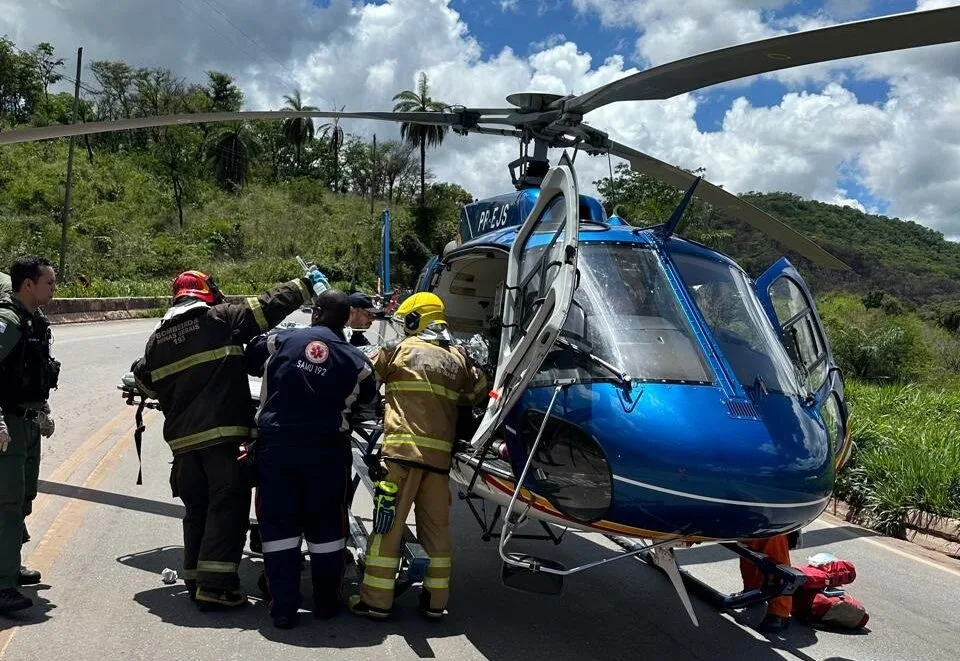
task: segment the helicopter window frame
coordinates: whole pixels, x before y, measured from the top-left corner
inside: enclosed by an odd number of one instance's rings
[[[560,256],[553,258],[557,244],[562,241],[566,228],[566,195],[561,192],[551,198],[535,222],[536,226],[526,239],[521,249],[520,274],[516,287],[518,293],[514,302],[515,308],[514,317],[516,324],[510,342],[514,347],[524,336],[528,325],[545,299],[546,292],[553,280],[548,281],[548,275],[551,269],[556,269],[558,273],[563,263]],[[552,232],[550,240],[542,246],[528,247],[531,241],[538,240],[547,232]],[[531,301],[528,291],[531,284],[539,275],[539,280],[536,285],[535,295]],[[559,213],[554,210],[557,205],[561,207]]]
[[[784,274],[774,279],[767,287],[767,293],[777,318],[781,339],[789,355],[803,375],[812,392],[818,392],[827,381],[828,373],[829,352],[818,321],[814,315],[813,306],[802,286],[788,275]],[[782,283],[789,288],[787,292],[775,291]],[[785,322],[780,318],[783,313],[789,315]]]

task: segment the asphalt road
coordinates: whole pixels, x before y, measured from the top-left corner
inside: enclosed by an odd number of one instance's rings
[[[872,613],[868,632],[850,635],[817,631],[795,624],[784,636],[767,639],[747,626],[761,618],[758,609],[723,615],[694,597],[700,628],[693,627],[664,576],[636,560],[622,560],[569,578],[561,597],[545,597],[512,591],[500,585],[496,547],[483,541],[467,509],[455,501],[453,595],[448,620],[435,625],[418,618],[413,594],[400,596],[392,620],[377,624],[345,615],[324,624],[305,617],[303,626],[290,632],[273,629],[264,604],[255,599],[241,612],[202,614],[189,602],[182,584],[164,586],[159,572],[180,566],[180,502],[171,498],[168,482],[169,452],[160,435],[160,416],[149,412],[144,442],[144,485],[136,486],[137,462],[132,440],[133,410],[122,403],[115,383],[142,349],[153,319],[55,327],[56,353],[63,363],[61,387],[51,399],[59,430],[45,445],[39,498],[29,524],[33,539],[23,550],[28,565],[43,571],[43,585],[25,590],[37,604],[14,620],[0,618],[0,657],[6,661],[65,659],[305,659],[319,656],[344,658],[569,659],[914,659],[954,661],[960,657],[960,563],[824,516],[804,534],[807,548],[794,553],[795,563],[822,549],[855,562],[859,576],[851,591]],[[681,551],[682,561],[696,575],[725,590],[738,588],[737,563],[721,548],[708,546]],[[540,551],[570,566],[608,553],[606,540],[570,535],[560,547]],[[259,559],[247,556],[242,564],[243,581],[254,595]],[[360,495],[356,511],[369,517],[369,498]]]

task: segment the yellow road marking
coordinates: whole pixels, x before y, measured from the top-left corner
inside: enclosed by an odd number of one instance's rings
[[[90,505],[88,501],[74,499],[67,503],[51,524],[25,564],[43,573],[48,573],[68,543],[77,532]],[[116,441],[98,462],[81,486],[85,488],[98,488],[116,465],[130,448],[130,444],[123,442],[129,439],[134,425],[130,425],[119,434]],[[0,659],[2,659],[14,636],[19,627],[15,626],[0,633]],[[150,410],[144,417],[145,423],[157,417],[159,413]],[[115,423],[115,419],[102,428],[101,432]],[[69,460],[59,468],[68,469]],[[108,432],[100,442],[111,436]]]
[[[131,415],[130,410],[124,410],[109,421],[86,440],[58,467],[49,475],[43,478],[48,481],[55,482],[67,482],[84,461],[88,460],[91,456],[114,432],[119,424],[125,422],[130,423]],[[29,518],[36,520],[38,514],[44,510],[51,498],[48,494],[40,493],[34,501],[33,512]]]

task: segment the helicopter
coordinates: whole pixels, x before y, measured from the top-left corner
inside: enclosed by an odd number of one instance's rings
[[[792,592],[803,579],[738,542],[798,531],[822,514],[832,493],[836,471],[851,453],[849,418],[842,378],[808,286],[788,260],[782,258],[754,281],[727,255],[674,234],[693,195],[747,224],[821,267],[847,270],[847,265],[785,224],[703,178],[620,143],[583,121],[586,114],[613,103],[660,100],[743,77],[838,59],[960,41],[960,7],[949,7],[842,24],[721,49],[651,68],[575,96],[528,92],[507,96],[508,108],[451,107],[441,112],[246,111],[164,116],[0,132],[0,144],[176,124],[298,117],[380,120],[445,126],[462,135],[474,133],[519,139],[521,156],[508,165],[515,192],[466,205],[461,212],[458,238],[427,264],[417,289],[436,292],[445,302],[450,332],[474,348],[493,377],[488,406],[455,450],[451,474],[488,540],[496,537],[506,585],[542,593],[558,593],[564,577],[622,558],[646,558],[668,574],[693,622],[697,621],[673,550],[693,543],[718,542],[759,566],[767,578],[761,590],[722,597],[728,608]],[[687,191],[671,217],[655,227],[637,228],[606,212],[600,201],[580,193],[574,165],[578,153],[623,157],[632,169]],[[558,543],[567,529],[607,535],[623,552],[575,567],[510,549],[513,540],[536,538]],[[476,500],[491,501],[497,508],[492,521],[478,512]],[[543,532],[531,536],[517,532],[527,522],[538,522]],[[548,159],[549,149],[566,150],[553,168]]]

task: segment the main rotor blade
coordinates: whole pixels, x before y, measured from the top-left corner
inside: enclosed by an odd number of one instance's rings
[[[725,210],[735,218],[742,220],[773,239],[785,247],[824,267],[837,270],[852,270],[849,266],[804,236],[767,213],[727,191],[702,179],[696,190],[695,195],[717,208]],[[611,141],[610,154],[626,159],[633,169],[681,189],[688,189],[697,176],[622,144]]]
[[[887,16],[786,35],[717,50],[661,65],[618,80],[576,97],[563,104],[564,110],[584,114],[611,103],[621,101],[664,99],[713,85],[753,75],[817,63],[864,55],[960,41],[960,5],[940,9]]]
[[[142,117],[121,120],[41,127],[0,132],[0,145],[72,136],[177,125],[185,125],[203,123],[215,123],[241,120],[275,120],[301,117],[306,118],[361,119],[452,126],[463,120],[459,113],[426,112],[350,112],[278,110],[274,111],[250,111],[184,114]]]

